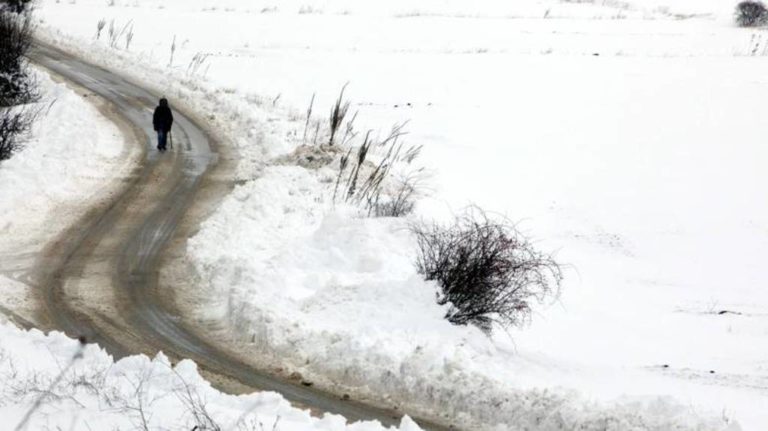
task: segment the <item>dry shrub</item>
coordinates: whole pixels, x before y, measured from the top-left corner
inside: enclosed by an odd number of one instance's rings
[[[32,0],[4,0],[0,2],[0,10],[9,11],[15,13],[22,13],[28,10],[32,3]]]
[[[765,24],[768,17],[765,5],[759,1],[747,0],[739,3],[736,7],[735,14],[735,19],[738,26],[745,27],[751,27]]]
[[[29,13],[18,14],[7,10],[0,10],[0,107],[6,107],[35,101],[38,97],[35,83],[30,79],[25,56],[32,43],[34,28],[31,17]]]
[[[342,201],[360,206],[371,216],[399,217],[410,213],[414,206],[416,198],[421,196],[424,191],[425,175],[423,169],[410,168],[409,166],[419,155],[422,147],[405,145],[400,138],[407,133],[403,130],[408,122],[395,125],[384,139],[378,140],[372,137],[371,130],[366,134],[361,145],[356,148],[350,147],[340,159],[333,195],[333,202]],[[371,157],[373,150],[379,150],[376,157]]]
[[[18,109],[0,108],[0,161],[9,159],[12,155],[23,147],[23,142],[21,138],[28,132],[36,116],[36,111],[29,109]]]
[[[472,324],[489,334],[495,322],[503,327],[520,326],[530,321],[532,302],[543,302],[558,295],[563,277],[561,267],[551,256],[536,250],[531,242],[516,229],[515,225],[505,219],[495,220],[478,208],[470,208],[448,225],[420,223],[412,226],[418,245],[417,270],[427,280],[436,281],[439,288],[437,299],[439,305],[449,305],[445,318],[455,325]]]

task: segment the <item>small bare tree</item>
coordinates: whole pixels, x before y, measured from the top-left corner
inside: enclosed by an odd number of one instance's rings
[[[412,231],[417,239],[418,249],[416,267],[426,280],[436,281],[438,286],[437,304],[449,306],[444,318],[456,325],[473,324],[490,335],[495,322],[503,327],[520,326],[528,322],[531,314],[531,301],[541,302],[558,295],[563,277],[560,265],[549,255],[537,251],[528,239],[520,233],[512,223],[505,219],[495,220],[478,208],[473,207],[456,217],[453,223],[447,226],[422,223],[412,225]]]

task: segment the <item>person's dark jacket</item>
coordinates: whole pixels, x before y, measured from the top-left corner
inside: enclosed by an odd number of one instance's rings
[[[153,126],[155,131],[170,131],[173,123],[173,116],[171,111],[168,105],[167,99],[163,98],[159,100],[159,106],[155,109],[153,117]]]

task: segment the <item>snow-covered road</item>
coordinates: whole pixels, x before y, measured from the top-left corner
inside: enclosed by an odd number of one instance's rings
[[[150,126],[152,109],[158,96],[119,76],[88,64],[68,54],[42,44],[35,47],[32,57],[35,63],[66,79],[95,93],[112,105],[112,118],[125,133],[147,147],[146,156],[139,169],[111,199],[90,211],[84,218],[66,230],[43,254],[36,265],[42,312],[39,320],[42,328],[62,330],[71,336],[85,336],[119,357],[135,353],[155,354],[161,350],[175,361],[186,358],[195,360],[206,377],[219,387],[234,392],[249,392],[255,389],[280,392],[290,401],[319,412],[338,413],[351,420],[377,419],[386,424],[397,424],[403,413],[380,409],[320,391],[297,382],[283,380],[248,366],[199,337],[193,329],[184,326],[174,311],[172,293],[158,282],[158,269],[176,239],[183,238],[198,221],[194,215],[215,202],[226,182],[216,180],[216,169],[226,169],[226,162],[219,163],[214,142],[198,122],[176,110],[175,150],[162,155],[152,150],[154,138]]]

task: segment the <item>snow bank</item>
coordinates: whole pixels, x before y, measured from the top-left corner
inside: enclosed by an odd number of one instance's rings
[[[294,408],[277,393],[258,393],[240,396],[226,395],[216,390],[200,376],[194,363],[187,360],[172,365],[162,353],[152,359],[145,356],[131,356],[116,362],[96,345],[84,346],[60,333],[43,334],[37,330],[23,331],[11,325],[0,323],[0,407],[0,415],[3,419],[2,429],[13,429],[29,411],[34,411],[25,429],[159,429],[190,430],[195,426],[211,428],[215,424],[224,429],[295,431],[323,430],[332,431],[381,431],[385,430],[416,431],[421,429],[406,416],[398,428],[385,428],[377,422],[361,422],[349,424],[341,416],[326,414],[321,418],[313,417],[306,411]],[[43,401],[38,409],[32,409],[37,400]]]
[[[355,218],[353,209],[335,208],[316,200],[327,191],[322,178],[331,172],[316,175],[298,167],[267,167],[259,179],[237,187],[189,242],[188,251],[206,295],[199,319],[227,322],[238,336],[235,342],[248,356],[257,352],[267,365],[300,372],[304,379],[337,391],[398,406],[471,429],[527,429],[558,430],[585,429],[688,429],[695,430],[741,429],[726,419],[706,419],[713,411],[693,411],[674,400],[650,396],[626,398],[620,401],[596,402],[558,386],[541,389],[530,381],[545,365],[526,365],[503,337],[490,341],[477,328],[452,326],[443,317],[445,311],[435,304],[434,289],[416,274],[412,264],[414,248],[405,220]],[[640,376],[624,377],[637,380],[640,392],[645,389]]]
[[[45,73],[37,73],[37,79],[40,84],[43,98],[34,109],[40,109],[41,113],[23,150],[0,164],[0,229],[21,237],[37,229],[54,208],[61,203],[83,201],[99,193],[101,188],[108,178],[112,177],[109,167],[122,164],[126,152],[120,131],[93,106],[63,84],[54,83]]]
[[[40,109],[40,114],[23,149],[8,160],[0,162],[0,234],[0,281],[0,303],[10,309],[19,311],[29,306],[24,291],[30,281],[27,272],[33,265],[35,256],[47,243],[84,213],[91,204],[104,197],[117,182],[129,175],[140,149],[127,147],[119,129],[93,106],[64,84],[54,82],[44,72],[37,72],[36,77],[43,95],[42,100],[30,109]]]

